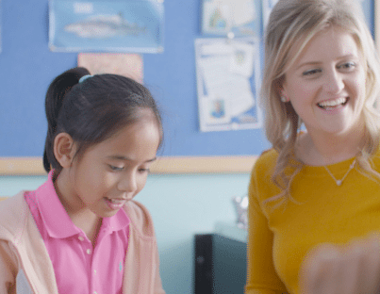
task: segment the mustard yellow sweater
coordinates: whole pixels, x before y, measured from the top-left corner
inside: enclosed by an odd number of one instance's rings
[[[272,149],[262,154],[253,168],[249,190],[249,208],[248,275],[246,289],[247,294],[289,293],[294,294],[299,293],[299,272],[301,264],[307,252],[316,245],[324,243],[344,244],[357,237],[365,237],[372,232],[380,230],[380,184],[359,172],[358,164],[352,169],[343,182],[339,187],[323,166],[304,166],[299,174],[294,178],[291,191],[293,198],[302,204],[289,203],[273,210],[261,203],[265,200],[280,193],[280,189],[271,181],[271,175],[277,159],[278,153]],[[346,173],[354,159],[350,159],[339,163],[328,166],[336,179],[341,179]],[[380,151],[373,157],[373,167],[380,172]]]

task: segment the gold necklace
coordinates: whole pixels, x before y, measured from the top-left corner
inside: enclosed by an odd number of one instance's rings
[[[344,180],[348,175],[351,170],[355,167],[356,161],[356,157],[353,162],[351,164],[348,170],[342,178],[343,179],[337,180],[335,177],[331,172],[325,164],[324,167],[329,174],[334,180],[336,182],[337,186],[341,186],[341,185]]]

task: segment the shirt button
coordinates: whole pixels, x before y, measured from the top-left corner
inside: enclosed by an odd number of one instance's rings
[[[87,254],[91,254],[91,250],[89,249],[87,249],[86,252]]]
[[[81,236],[80,236],[77,238],[81,241],[84,241],[84,238]]]
[[[95,276],[97,273],[97,271],[95,269],[94,272]]]

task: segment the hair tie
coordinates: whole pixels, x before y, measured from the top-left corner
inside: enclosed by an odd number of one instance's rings
[[[82,76],[79,80],[79,83],[82,83],[89,78],[93,77],[94,76],[89,74],[87,75]]]

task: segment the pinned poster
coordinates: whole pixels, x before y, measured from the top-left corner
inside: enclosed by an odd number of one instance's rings
[[[126,0],[122,1],[114,0],[50,0],[49,5],[49,47],[51,51],[64,52],[106,51],[117,52],[150,53],[159,53],[163,52],[163,41],[164,11],[163,0]]]
[[[202,5],[202,34],[221,35],[232,35],[237,37],[244,36],[259,36],[260,32],[261,19],[260,6],[261,5],[259,0],[203,0]]]
[[[197,84],[200,130],[205,132],[210,131],[216,131],[260,128],[262,125],[262,113],[258,106],[257,98],[259,94],[260,74],[260,66],[259,41],[255,38],[244,38],[229,40],[222,38],[202,38],[195,41],[196,53],[196,62]]]

